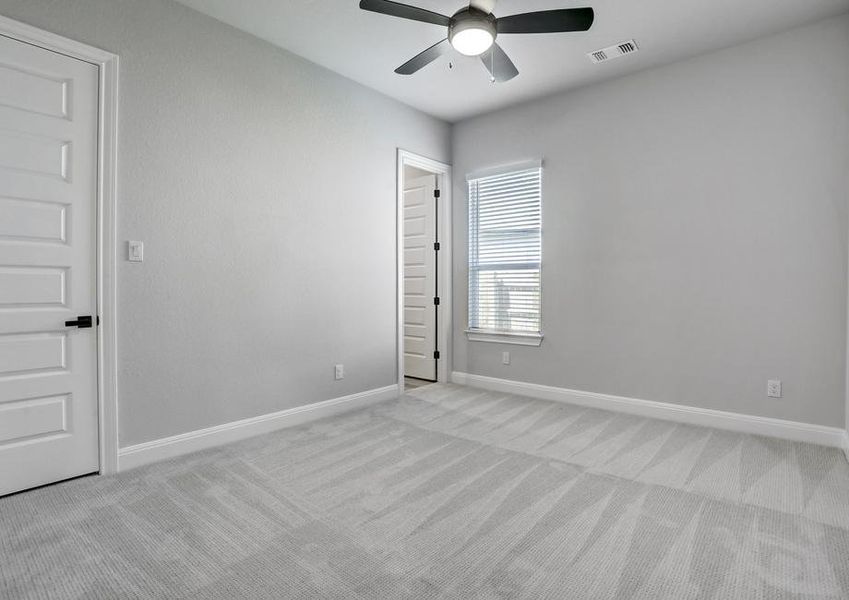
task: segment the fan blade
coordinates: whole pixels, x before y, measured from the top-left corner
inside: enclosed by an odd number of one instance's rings
[[[450,18],[446,16],[430,11],[416,7],[394,2],[390,0],[361,0],[359,6],[361,9],[388,15],[423,22],[444,26],[448,26],[450,22]]]
[[[500,46],[494,43],[489,51],[481,55],[481,60],[495,81],[500,83],[508,81],[518,75],[518,69]]]
[[[394,73],[405,75],[410,75],[416,72],[447,52],[450,47],[447,39],[443,39],[429,48],[414,57],[396,69]]]
[[[578,31],[585,31],[590,28],[594,20],[594,12],[592,8],[577,8],[573,9],[561,9],[518,14],[497,19],[497,30],[498,34],[533,33],[548,33]]]
[[[496,0],[470,0],[470,6],[487,14],[492,14],[494,11],[496,3]]]

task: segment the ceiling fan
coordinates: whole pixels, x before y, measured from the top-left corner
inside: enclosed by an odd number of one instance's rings
[[[388,0],[361,0],[359,5],[361,9],[398,17],[447,27],[447,37],[414,57],[396,69],[396,73],[404,75],[413,74],[448,51],[450,47],[467,56],[479,56],[490,74],[492,82],[507,82],[518,74],[518,70],[506,53],[494,40],[500,34],[550,33],[560,32],[587,31],[595,20],[593,8],[558,9],[518,14],[497,18],[492,13],[496,0],[472,0],[469,6],[460,10],[450,17],[424,9]]]

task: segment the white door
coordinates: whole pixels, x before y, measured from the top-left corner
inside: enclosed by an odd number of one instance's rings
[[[404,346],[405,376],[436,381],[436,331],[437,307],[434,302],[437,292],[436,253],[434,245],[437,240],[436,231],[436,175],[431,175],[405,181],[404,202]]]
[[[0,495],[98,471],[99,467],[96,337],[95,328],[78,328],[64,324],[81,316],[92,316],[96,322],[96,233],[98,67],[0,35]]]

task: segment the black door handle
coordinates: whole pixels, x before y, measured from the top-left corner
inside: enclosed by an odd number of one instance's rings
[[[69,321],[65,321],[65,326],[71,327],[75,326],[79,328],[91,328],[93,324],[92,321],[92,316],[88,315],[89,316],[78,316],[77,320]]]

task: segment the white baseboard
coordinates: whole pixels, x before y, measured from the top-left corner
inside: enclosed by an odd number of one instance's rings
[[[151,463],[210,448],[281,429],[299,425],[312,421],[361,408],[400,396],[397,384],[277,412],[245,419],[126,447],[119,450],[119,470],[123,471]]]
[[[455,383],[490,390],[554,401],[707,427],[711,427],[743,433],[766,436],[839,448],[843,448],[849,458],[849,439],[845,430],[838,428],[715,410],[570,389],[502,379],[453,371],[451,380]]]

